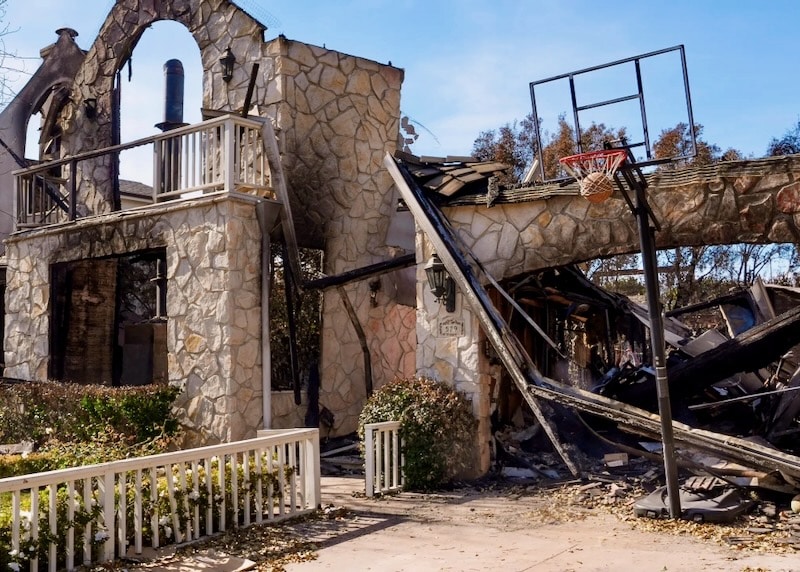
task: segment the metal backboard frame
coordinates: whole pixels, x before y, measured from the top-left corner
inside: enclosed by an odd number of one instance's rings
[[[541,179],[545,181],[544,165],[541,156],[543,146],[539,112],[537,105],[536,91],[541,85],[568,79],[577,153],[589,151],[582,148],[581,139],[581,112],[606,106],[611,106],[625,102],[638,100],[643,137],[643,141],[626,144],[630,148],[643,147],[646,159],[635,162],[638,167],[643,167],[692,158],[697,154],[697,146],[684,45],[680,45],[623,59],[536,81],[530,83],[530,89],[535,129],[536,149]],[[671,52],[679,52],[686,108],[686,118],[691,140],[691,153],[667,158],[654,159],[652,151],[645,100],[645,93],[641,67],[642,61]],[[633,63],[637,88],[635,93],[622,95],[608,100],[578,105],[579,99],[576,91],[575,80],[580,76],[601,70]]]

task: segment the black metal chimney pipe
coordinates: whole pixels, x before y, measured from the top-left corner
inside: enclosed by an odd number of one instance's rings
[[[184,70],[181,61],[177,59],[170,59],[164,64],[165,84],[165,95],[164,122],[155,125],[164,132],[186,125],[183,121],[184,89]]]

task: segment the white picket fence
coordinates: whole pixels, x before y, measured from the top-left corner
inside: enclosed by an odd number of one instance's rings
[[[10,496],[11,516],[10,547],[11,569],[39,570],[41,562],[51,571],[59,569],[73,570],[76,565],[108,561],[127,554],[142,554],[144,545],[156,548],[165,544],[188,542],[232,528],[295,516],[314,511],[320,504],[319,438],[317,428],[262,432],[254,439],[108,463],[0,479],[0,507],[7,505]]]
[[[400,437],[400,421],[364,424],[365,436],[365,491],[367,497],[372,497],[376,494],[384,494],[401,490],[403,485],[403,466],[402,443]]]

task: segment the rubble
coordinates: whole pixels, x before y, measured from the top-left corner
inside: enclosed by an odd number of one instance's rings
[[[453,228],[437,204],[388,154],[384,162],[414,219],[445,266],[473,312],[491,348],[488,357],[503,365],[491,397],[494,408],[491,420],[499,461],[508,465],[506,456],[522,457],[496,437],[514,422],[520,407],[527,407],[555,452],[575,477],[586,472],[579,448],[586,448],[586,435],[572,429],[576,416],[596,433],[605,432],[619,436],[620,453],[653,456],[630,441],[630,435],[660,440],[662,427],[649,345],[647,310],[626,297],[606,291],[591,282],[577,267],[565,266],[521,274],[499,283]],[[800,430],[794,405],[800,408],[800,392],[783,390],[800,385],[793,374],[800,371],[790,349],[800,342],[800,290],[757,284],[749,291],[736,292],[705,304],[720,309],[727,329],[697,341],[698,333],[676,319],[678,312],[664,321],[664,337],[671,350],[667,366],[679,381],[672,399],[674,444],[739,464],[800,490],[800,463],[795,436]],[[690,406],[714,402],[716,407],[690,410]],[[713,469],[690,462],[693,467],[713,475]],[[755,398],[724,403],[720,401],[744,396]],[[778,420],[788,427],[777,429]]]

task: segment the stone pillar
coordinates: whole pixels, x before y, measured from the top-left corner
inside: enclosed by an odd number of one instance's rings
[[[490,407],[492,377],[489,362],[484,352],[479,321],[457,287],[455,312],[449,314],[443,305],[437,302],[431,293],[423,267],[433,252],[426,240],[418,233],[417,238],[417,258],[424,262],[417,265],[417,336],[419,344],[417,350],[417,374],[435,379],[452,387],[466,397],[472,404],[473,413],[477,421],[477,427],[473,466],[470,477],[477,477],[489,471],[491,460],[491,440]]]
[[[190,435],[189,444],[225,442],[254,436],[262,421],[262,401],[260,340],[261,322],[260,291],[260,233],[254,211],[254,203],[230,199],[216,204],[215,208],[190,210],[173,223],[175,247],[167,252],[167,295],[169,367],[170,383],[185,384],[185,391],[175,406],[186,410],[185,423]]]

